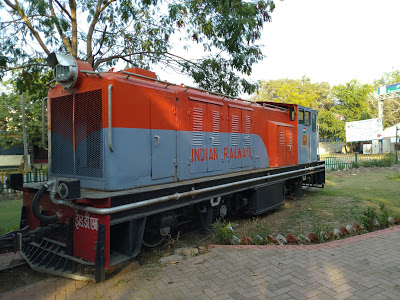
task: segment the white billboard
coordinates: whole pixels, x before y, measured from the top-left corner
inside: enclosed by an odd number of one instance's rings
[[[381,139],[383,138],[383,133],[382,120],[378,118],[373,119],[369,119],[360,121],[350,122],[346,122],[346,142],[352,142],[365,141]]]

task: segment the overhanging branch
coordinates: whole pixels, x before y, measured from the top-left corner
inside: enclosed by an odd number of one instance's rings
[[[199,65],[192,61],[168,52],[160,52],[144,51],[142,52],[137,52],[133,53],[116,55],[110,56],[106,58],[102,58],[95,61],[93,68],[95,71],[99,66],[99,65],[105,62],[116,59],[125,59],[125,61],[127,57],[138,55],[161,55],[173,57],[179,59],[179,60],[187,62],[199,68],[201,68]]]
[[[0,70],[3,70],[1,71],[6,72],[21,69],[27,68],[35,66],[44,67],[50,67],[46,64],[33,63],[31,64],[27,64],[15,67],[6,67],[0,66]]]
[[[72,47],[70,42],[65,35],[57,18],[55,13],[53,5],[52,0],[50,0],[50,9],[53,17],[55,21],[55,23],[57,30],[59,33],[63,43],[69,53],[72,53]]]
[[[92,65],[94,70],[96,70],[97,66],[95,66],[94,61],[94,57],[92,51],[92,42],[93,34],[99,18],[101,14],[111,3],[117,1],[115,0],[109,0],[105,2],[104,3],[102,7],[101,5],[103,1],[102,0],[98,0],[98,1],[95,14],[94,13],[93,19],[89,27],[87,38],[87,46],[86,44],[87,52],[87,62]]]
[[[58,0],[54,0],[63,12],[65,12],[70,19],[71,21],[72,19],[72,18],[68,11],[64,8]]]
[[[41,47],[46,53],[49,56],[50,52],[41,38],[39,34],[34,28],[28,17],[27,17],[25,13],[19,5],[17,1],[13,4],[8,0],[4,0],[4,1],[8,6],[14,10],[14,12],[18,14],[22,19],[27,27],[28,27],[32,34],[36,39],[39,43]]]

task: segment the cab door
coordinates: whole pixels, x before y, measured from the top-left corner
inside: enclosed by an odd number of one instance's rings
[[[294,153],[295,153],[294,145],[293,140],[294,142],[294,128],[292,127],[286,127],[286,150],[287,148],[286,157],[286,161],[287,165],[292,165],[296,163],[295,161],[295,157]]]
[[[287,163],[287,159],[286,136],[286,127],[282,126],[278,126],[278,146],[279,150],[278,152],[279,162],[279,166],[285,166]]]
[[[278,154],[279,158],[279,166],[291,165],[295,164],[294,145],[293,146],[294,134],[294,127],[290,126],[277,126],[278,128],[278,146],[279,150]]]

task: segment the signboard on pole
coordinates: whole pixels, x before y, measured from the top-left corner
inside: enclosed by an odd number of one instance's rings
[[[395,84],[384,86],[378,88],[378,95],[382,95],[391,93],[400,92],[400,83],[396,83],[398,84]]]
[[[384,139],[383,138],[382,132],[383,134],[382,120],[378,118],[373,119],[369,119],[360,121],[350,122],[346,122],[346,142],[355,142],[364,141]]]

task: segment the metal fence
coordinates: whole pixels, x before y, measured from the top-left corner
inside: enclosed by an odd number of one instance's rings
[[[388,156],[385,154],[360,154],[356,153],[348,154],[337,154],[328,153],[320,155],[320,160],[325,160],[325,165],[327,170],[337,170],[350,169],[363,164],[364,162],[373,161],[379,161],[383,159]]]
[[[10,189],[7,188],[5,183],[7,175],[13,173],[23,173],[24,175],[24,183],[44,182],[48,181],[48,170],[46,169],[38,169],[34,168],[34,169],[27,171],[23,171],[19,169],[12,169],[0,170],[0,179],[3,190],[0,186],[0,190],[2,190],[2,194],[9,194],[14,192],[14,190]]]

